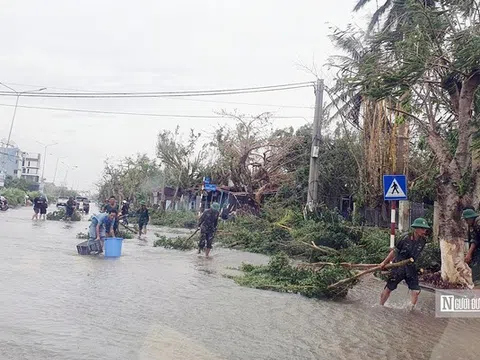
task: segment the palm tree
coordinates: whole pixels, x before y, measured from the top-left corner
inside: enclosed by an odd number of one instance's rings
[[[363,161],[358,161],[363,165],[359,170],[363,196],[367,205],[374,207],[382,207],[382,174],[392,172],[393,165],[391,160],[394,149],[389,145],[395,133],[395,126],[391,112],[388,108],[389,99],[379,101],[370,99],[367,95],[368,91],[365,84],[358,80],[358,75],[365,66],[374,66],[376,49],[365,47],[366,32],[350,28],[346,30],[335,29],[331,37],[332,42],[346,55],[338,55],[330,58],[329,65],[338,70],[337,72],[334,86],[326,90],[331,99],[326,108],[326,112],[333,112],[332,119],[339,118],[360,131],[363,143]]]
[[[405,9],[409,0],[386,0],[382,6],[378,7],[372,16],[368,28],[368,33],[372,32],[375,26],[380,26],[383,19],[382,30],[394,30],[401,23],[408,20],[408,17],[405,17]],[[354,10],[356,12],[360,10],[372,0],[358,0],[357,4],[355,5]],[[435,6],[435,0],[415,0],[427,7]]]

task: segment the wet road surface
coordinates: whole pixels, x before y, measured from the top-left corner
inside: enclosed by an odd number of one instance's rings
[[[1,286],[0,295],[0,359],[113,359],[212,359],[349,359],[474,359],[480,355],[480,319],[435,319],[434,314],[434,295],[422,291],[417,309],[411,313],[406,310],[409,299],[406,287],[400,286],[384,309],[376,304],[384,283],[374,279],[368,279],[350,291],[348,298],[343,302],[321,301],[300,296],[240,287],[221,275],[233,271],[226,268],[239,266],[242,262],[263,263],[267,260],[265,256],[216,248],[212,260],[199,257],[193,252],[183,252],[152,247],[154,229],[149,229],[149,241],[125,240],[122,258],[112,259],[77,255],[75,245],[82,241],[75,238],[76,233],[86,232],[88,221],[68,223],[51,221],[30,221],[31,209],[18,209],[0,213],[1,244],[0,261]],[[179,235],[176,229],[171,236]]]

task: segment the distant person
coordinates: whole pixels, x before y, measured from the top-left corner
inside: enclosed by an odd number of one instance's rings
[[[103,249],[103,243],[107,233],[106,228],[107,224],[114,220],[118,213],[114,210],[112,210],[108,213],[101,213],[92,217],[91,222],[89,228],[89,238],[88,242],[91,244],[94,241],[100,241]]]
[[[35,197],[33,201],[33,207],[34,213],[32,217],[32,220],[38,220],[39,217],[37,216],[39,215],[43,200],[42,200],[40,195],[39,195]]]
[[[2,195],[0,195],[0,209],[3,210],[7,210],[8,208],[8,200]]]
[[[480,217],[472,208],[463,210],[462,216],[465,220],[468,226],[468,238],[469,248],[467,253],[465,257],[465,262],[471,267],[472,271],[472,279],[475,284],[478,284],[480,280]]]
[[[144,229],[144,234],[148,233],[147,232],[147,223],[148,225],[150,219],[149,216],[149,212],[146,206],[145,202],[141,202],[141,207],[138,212],[138,222],[139,232],[138,237],[140,238],[142,234],[142,230]]]
[[[46,215],[48,206],[48,202],[45,196],[42,194],[40,197],[41,200],[39,204],[40,208],[40,219],[46,220]]]
[[[107,204],[105,205],[103,211],[109,214],[110,214],[112,210],[115,210],[116,214],[117,214],[114,219],[107,224],[107,230],[106,228],[107,233],[113,234],[116,236],[118,233],[118,219],[119,207],[117,203],[116,205],[116,200],[115,196],[112,195],[109,199]]]
[[[89,213],[90,205],[90,201],[88,199],[84,199],[83,202],[83,210],[86,215],[90,214]]]
[[[213,241],[218,224],[220,205],[214,201],[209,209],[205,210],[202,214],[199,220],[198,227],[200,227],[201,232],[201,236],[198,247],[199,247],[198,253],[200,254],[206,247],[205,253],[206,257],[209,257],[209,254],[212,248]]]
[[[74,213],[76,206],[75,201],[73,197],[69,197],[69,198],[66,204],[66,219],[71,219]]]
[[[417,218],[411,225],[413,231],[402,236],[386,258],[380,265],[384,267],[393,260],[394,263],[412,258],[415,262],[392,270],[381,296],[380,304],[383,306],[388,299],[392,291],[394,291],[402,280],[405,280],[411,293],[411,308],[413,309],[417,302],[419,294],[421,290],[419,285],[418,272],[416,264],[426,244],[426,237],[430,227],[424,218]]]
[[[129,206],[129,202],[127,200],[123,200],[123,204],[121,210],[121,214],[123,221],[125,225],[128,225]]]

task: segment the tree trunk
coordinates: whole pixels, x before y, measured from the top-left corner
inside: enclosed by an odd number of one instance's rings
[[[442,279],[453,284],[459,284],[473,288],[471,268],[464,262],[464,247],[465,229],[458,224],[462,224],[460,217],[463,208],[462,199],[458,196],[455,188],[450,184],[439,184],[437,189],[439,218],[439,226],[440,228],[439,235],[441,254],[441,271]]]

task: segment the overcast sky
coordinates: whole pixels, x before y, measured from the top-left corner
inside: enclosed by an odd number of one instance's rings
[[[332,75],[322,66],[330,55],[338,52],[332,47],[328,38],[331,26],[345,27],[348,23],[362,23],[368,13],[352,16],[353,1],[301,0],[294,2],[287,0],[151,0],[82,0],[2,0],[0,16],[0,80],[18,91],[47,87],[49,91],[81,90],[104,91],[140,91],[195,90],[259,86],[316,80],[300,66],[316,64],[321,75],[331,79]],[[69,173],[67,183],[78,189],[93,190],[101,174],[104,159],[108,156],[116,159],[138,153],[155,154],[156,136],[161,129],[174,129],[178,124],[185,133],[191,127],[208,134],[222,120],[96,114],[23,108],[19,107],[11,139],[25,152],[43,152],[43,144],[59,142],[48,149],[45,176],[49,182],[53,180],[56,161],[60,158],[56,180],[57,184],[64,180],[67,167],[60,162],[79,167]],[[220,109],[235,110],[248,114],[270,111],[277,115],[299,117],[292,119],[274,119],[277,125],[298,127],[312,120],[314,99],[313,88],[280,92],[181,99],[42,99],[20,98],[20,106],[47,107],[125,112],[190,115],[211,115]],[[0,139],[7,139],[15,98],[0,96]],[[252,103],[261,105],[228,104],[224,102]],[[299,106],[294,108],[267,105]]]

